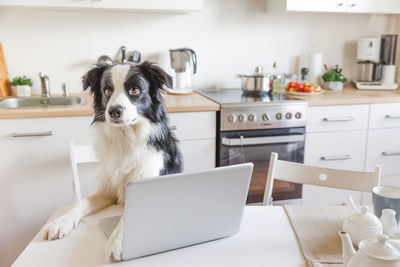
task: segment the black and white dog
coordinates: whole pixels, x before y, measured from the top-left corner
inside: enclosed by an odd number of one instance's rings
[[[83,78],[83,84],[84,90],[89,89],[93,95],[95,115],[93,125],[96,129],[96,137],[95,148],[100,164],[98,187],[95,193],[76,202],[71,210],[64,215],[49,223],[46,227],[46,238],[50,240],[61,238],[70,233],[83,217],[115,203],[124,203],[126,184],[130,181],[141,178],[181,172],[182,168],[182,161],[175,137],[168,128],[168,120],[161,92],[163,86],[172,87],[172,78],[158,66],[147,61],[139,65],[119,64],[111,66],[107,65],[99,65],[88,72]],[[122,231],[124,221],[122,217],[116,229],[107,242],[106,256],[114,260],[121,260],[122,244]]]

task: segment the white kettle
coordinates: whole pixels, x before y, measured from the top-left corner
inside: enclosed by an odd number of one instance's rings
[[[368,239],[361,241],[358,245],[359,249],[357,252],[355,251],[350,237],[346,232],[340,231],[339,235],[342,241],[342,254],[344,266],[349,267],[400,267],[400,244],[396,243],[395,241],[389,240],[388,236],[383,234],[379,234],[376,239]]]

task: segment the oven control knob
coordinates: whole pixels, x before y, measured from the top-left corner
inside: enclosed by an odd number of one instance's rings
[[[292,119],[292,113],[288,112],[289,113],[286,113],[285,117],[287,118],[285,119],[289,119],[287,120]]]
[[[262,120],[264,121],[268,121],[269,119],[268,115],[266,113],[262,115]]]
[[[238,117],[239,122],[246,122],[247,118],[245,114],[240,114]]]
[[[256,114],[252,113],[251,113],[248,115],[248,120],[252,122],[256,121],[256,117],[257,119]]]
[[[295,118],[297,119],[301,119],[302,117],[302,113],[298,112],[295,114]]]
[[[237,116],[234,114],[230,114],[228,117],[228,121],[232,123],[236,122],[237,120]]]
[[[277,113],[276,115],[276,119],[279,120],[283,119],[282,118],[282,114],[281,113]]]

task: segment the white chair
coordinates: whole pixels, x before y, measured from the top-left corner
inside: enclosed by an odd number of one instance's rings
[[[81,183],[79,174],[78,169],[78,165],[90,163],[94,163],[99,161],[96,156],[93,146],[78,146],[74,145],[73,141],[69,141],[70,158],[70,162],[72,170],[73,176],[73,190],[75,200],[79,200],[82,198],[81,187]]]
[[[364,172],[343,170],[305,165],[303,164],[279,160],[278,159],[278,153],[271,153],[271,155],[267,177],[263,205],[272,205],[272,194],[274,179],[303,184],[314,185],[340,189],[350,190],[364,192],[371,192],[373,188],[380,184],[381,170],[381,166],[377,165],[374,172]]]

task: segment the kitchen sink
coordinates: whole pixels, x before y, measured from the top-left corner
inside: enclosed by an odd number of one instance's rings
[[[61,97],[30,97],[12,98],[8,98],[0,101],[0,108],[32,108],[39,107],[37,108],[44,107],[59,107],[72,106],[81,105],[85,104],[85,97],[75,96],[71,96],[65,97],[59,96]]]

